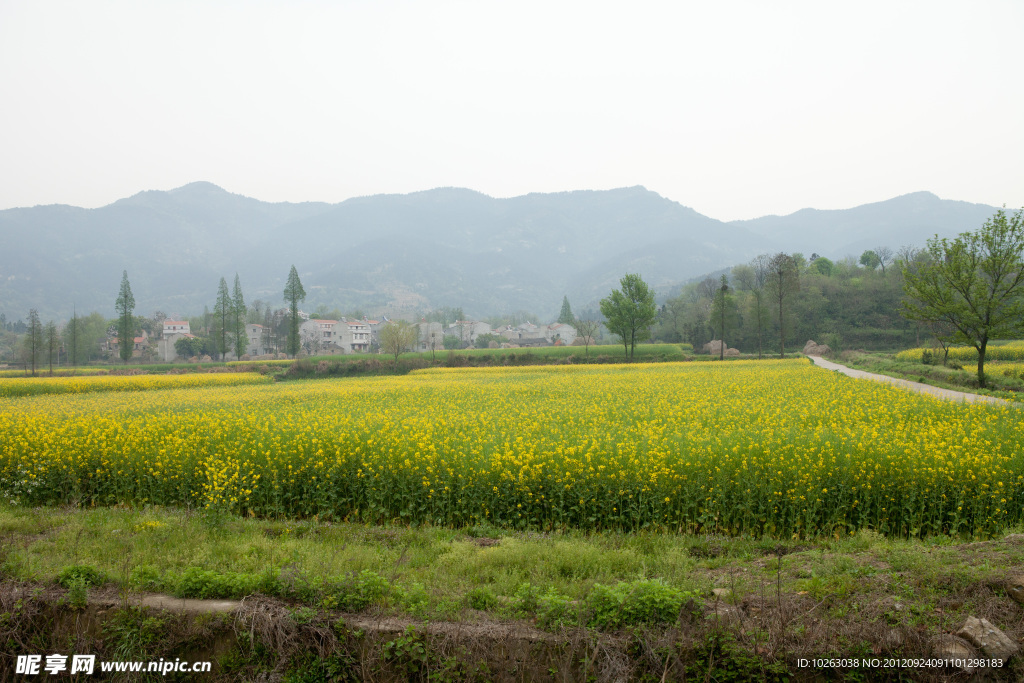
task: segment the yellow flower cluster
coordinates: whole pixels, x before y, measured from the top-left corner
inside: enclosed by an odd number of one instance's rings
[[[985,368],[986,375],[1001,375],[1007,377],[1012,377],[1024,380],[1024,363],[999,362],[990,364],[986,361]],[[977,373],[977,364],[963,366],[964,370],[971,373]]]
[[[80,367],[70,368],[66,366],[62,368],[60,367],[54,369],[54,376],[93,375],[104,375],[110,371],[106,368],[90,367]],[[27,371],[23,369],[19,370],[9,370],[0,370],[0,378],[24,378],[28,377]],[[37,367],[37,373],[45,373],[49,376],[49,368],[47,364],[42,364]]]
[[[114,393],[0,399],[0,489],[28,504],[80,501],[86,504],[145,503],[225,508],[245,514],[409,521],[459,526],[483,521],[515,528],[635,529],[644,527],[776,535],[833,535],[869,527],[888,534],[991,533],[1021,520],[1024,503],[1024,426],[1018,408],[952,403],[815,368],[803,361],[735,361],[721,363],[416,370],[407,376],[293,382],[261,386],[216,387],[141,394]]]
[[[98,392],[144,391],[162,389],[176,389],[221,386],[232,386],[271,383],[273,378],[255,373],[238,373],[203,374],[195,373],[175,375],[86,376],[68,377],[38,377],[14,379],[0,379],[0,397],[10,397],[46,394],[74,394]]]
[[[1024,341],[1015,341],[1004,345],[996,346],[989,345],[986,349],[986,364],[990,361],[1024,361]],[[920,362],[925,351],[930,352],[941,361],[944,355],[941,348],[926,349],[922,348],[915,348],[902,351],[896,354],[896,359],[907,362]],[[950,360],[955,360],[962,363],[969,362],[977,363],[978,353],[974,347],[950,347],[948,356]]]

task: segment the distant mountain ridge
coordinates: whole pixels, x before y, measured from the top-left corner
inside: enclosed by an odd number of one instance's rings
[[[697,276],[747,261],[758,254],[782,251],[814,252],[836,258],[882,244],[895,248],[909,243],[921,246],[934,232],[946,236],[978,227],[996,208],[943,199],[925,191],[844,210],[802,210],[790,215],[724,223],[638,186],[604,191],[573,191],[498,199],[464,188],[441,188],[408,194],[359,197],[339,203],[269,203],[225,191],[212,183],[198,182],[168,191],[144,191],[95,210],[56,205],[0,210],[0,311],[17,320],[36,307],[44,319],[66,320],[73,308],[112,315],[122,270],[128,270],[139,313],[195,314],[214,302],[218,279],[239,273],[248,302],[259,298],[280,306],[286,273],[294,262],[309,295],[302,306],[311,311],[319,302],[346,310],[359,307],[371,313],[412,316],[440,306],[462,306],[468,315],[481,316],[523,309],[554,317],[565,294],[579,311],[608,294],[625,272],[638,272],[659,291],[666,292]]]
[[[733,221],[729,224],[748,229],[765,238],[787,246],[787,251],[801,251],[808,255],[815,252],[832,257],[861,254],[865,250],[882,244],[896,248],[905,244],[923,247],[936,233],[948,237],[977,227],[995,212],[995,207],[967,202],[941,199],[930,192],[915,192],[884,201],[841,210],[803,209],[787,216],[768,216],[750,220]]]

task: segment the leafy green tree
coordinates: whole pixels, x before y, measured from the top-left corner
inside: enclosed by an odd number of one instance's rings
[[[445,335],[442,342],[443,346],[446,350],[455,350],[460,349],[462,343],[458,336],[454,335]]]
[[[379,337],[381,350],[389,355],[393,355],[396,361],[400,354],[412,348],[418,340],[418,329],[414,326],[405,321],[392,321],[380,328]]]
[[[134,321],[133,312],[135,305],[135,300],[132,294],[126,270],[124,270],[118,297],[115,303],[115,309],[118,314],[117,332],[119,340],[119,354],[123,362],[127,362],[131,358],[134,344]]]
[[[498,334],[488,333],[486,334],[482,334],[475,338],[474,346],[479,349],[484,349],[489,348],[489,344],[493,341],[499,345],[507,340]]]
[[[218,343],[218,350],[221,355],[221,360],[224,360],[228,349],[227,340],[229,326],[232,322],[233,308],[232,300],[227,285],[226,280],[222,277],[219,282],[217,298],[214,311],[217,321],[218,328],[216,336]]]
[[[36,309],[31,309],[29,313],[27,334],[25,340],[25,352],[26,362],[31,368],[31,375],[35,375],[38,362],[43,345],[43,330],[38,313]]]
[[[557,322],[562,324],[573,325],[575,318],[572,312],[568,298],[564,296],[559,316]]]
[[[606,320],[606,327],[613,333],[619,336],[630,359],[634,357],[635,345],[648,338],[651,326],[656,318],[656,310],[653,293],[638,274],[627,274],[620,280],[621,290],[613,290],[610,296],[600,301],[600,309]]]
[[[87,316],[79,320],[82,352],[79,362],[86,362],[97,357],[100,352],[101,346],[107,335],[108,321],[102,314],[94,311]]]
[[[798,263],[792,256],[780,252],[768,260],[767,264],[766,289],[771,300],[777,307],[779,318],[780,350],[780,358],[784,358],[785,332],[785,319],[784,305],[789,297],[800,290]]]
[[[869,270],[873,271],[878,268],[881,263],[880,259],[874,250],[867,250],[862,253],[859,263]]]
[[[245,352],[248,344],[248,340],[245,330],[247,311],[241,286],[238,274],[236,272],[234,283],[232,301],[233,332],[234,336],[236,358],[240,359]]]
[[[811,268],[818,273],[826,277],[830,277],[834,269],[834,263],[829,259],[825,257],[817,257],[811,264]]]
[[[174,346],[177,355],[185,359],[201,356],[204,348],[204,339],[197,337],[181,337],[175,341]]]
[[[962,233],[952,241],[936,237],[928,241],[928,261],[902,262],[905,296],[903,312],[907,318],[931,324],[942,323],[953,330],[950,341],[972,345],[978,352],[977,372],[980,387],[986,387],[984,365],[988,342],[993,339],[1012,338],[1024,333],[1024,208],[1010,217],[1001,209],[977,231]]]

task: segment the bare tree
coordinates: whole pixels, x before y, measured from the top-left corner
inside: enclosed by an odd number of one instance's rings
[[[591,319],[578,318],[575,322],[575,326],[577,333],[577,339],[581,339],[585,349],[585,356],[589,356],[589,346],[594,343],[596,334],[600,327],[601,322]]]
[[[43,332],[37,309],[30,309],[28,320],[28,328],[25,343],[26,365],[31,365],[31,375],[35,375],[40,353],[43,345]]]
[[[425,346],[432,353],[432,361],[436,360],[436,350],[443,347],[443,332],[440,328],[440,323],[432,322],[425,322],[420,325],[425,330],[424,339]]]
[[[416,328],[405,321],[392,321],[382,327],[379,334],[381,351],[394,356],[396,363],[399,355],[415,345],[418,335]]]
[[[764,304],[765,286],[769,272],[769,265],[771,258],[765,253],[754,258],[748,266],[737,266],[733,271],[741,290],[750,292],[753,302],[753,311],[757,326],[759,360],[763,357],[762,347],[763,329],[765,320],[766,308]]]
[[[717,294],[719,285],[712,277],[707,277],[697,285],[697,293],[701,298],[705,298],[712,301]]]
[[[49,321],[44,327],[43,333],[44,339],[44,346],[47,352],[50,376],[53,372],[54,357],[57,356],[58,366],[59,362],[60,334],[56,325],[53,321]]]
[[[796,262],[791,255],[780,252],[769,259],[768,264],[768,270],[765,288],[773,302],[777,304],[780,330],[780,358],[784,358],[785,322],[784,305],[789,296],[799,290],[799,274]]]
[[[322,339],[319,329],[311,325],[308,327],[304,326],[300,327],[299,333],[300,339],[300,346],[308,355],[313,356],[317,355],[321,351],[322,345]]]
[[[885,246],[874,247],[874,252],[882,269],[883,275],[885,275],[886,267],[892,263],[894,259],[894,252],[890,247]]]
[[[912,245],[904,245],[897,251],[895,259],[905,264],[909,264],[916,261],[922,253],[922,250]]]
[[[460,340],[463,346],[467,345],[472,346],[474,339],[474,335],[473,335],[475,324],[473,321],[462,320],[457,322],[459,332]]]

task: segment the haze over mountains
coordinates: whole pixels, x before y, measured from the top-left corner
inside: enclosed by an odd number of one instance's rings
[[[210,183],[198,182],[170,191],[145,191],[96,210],[57,205],[0,210],[0,310],[10,319],[24,318],[30,308],[37,308],[43,319],[68,319],[73,308],[112,315],[122,271],[127,269],[139,313],[197,314],[215,301],[218,279],[240,276],[248,302],[259,298],[278,307],[289,268],[295,263],[308,294],[302,308],[310,311],[319,305],[408,317],[442,306],[462,306],[468,315],[483,316],[524,309],[553,318],[566,294],[577,311],[596,304],[628,272],[638,272],[662,294],[705,273],[748,261],[759,253],[798,252],[841,258],[877,246],[923,245],[931,235],[949,236],[978,227],[996,211],[995,207],[941,199],[925,191],[844,210],[802,210],[792,214],[725,223],[640,187],[530,195],[499,200],[468,189],[442,188],[409,194],[360,197],[337,203],[268,203],[228,192]]]

